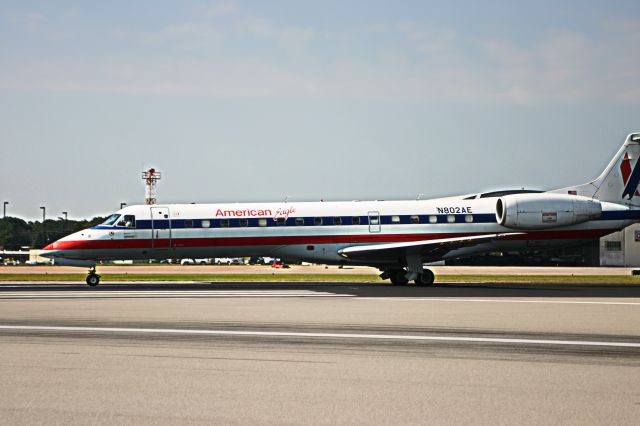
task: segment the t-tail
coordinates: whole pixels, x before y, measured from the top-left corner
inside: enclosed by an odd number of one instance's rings
[[[561,189],[549,192],[584,196],[602,201],[610,202],[625,205],[631,208],[640,208],[640,192],[638,188],[640,181],[640,133],[632,133],[626,138],[625,142],[607,167],[597,179],[586,184]]]

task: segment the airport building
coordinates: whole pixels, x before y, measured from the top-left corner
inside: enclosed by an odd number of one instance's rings
[[[600,245],[599,249],[601,266],[620,266],[631,267],[640,266],[640,222],[630,226],[621,231],[608,235],[600,239]]]

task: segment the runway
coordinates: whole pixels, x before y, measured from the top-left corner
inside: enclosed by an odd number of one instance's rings
[[[636,424],[640,410],[640,286],[514,285],[448,284],[432,288],[398,287],[382,284],[323,283],[120,283],[91,288],[78,284],[52,283],[0,284],[0,423],[194,423],[258,424],[413,423],[572,424],[599,423]]]

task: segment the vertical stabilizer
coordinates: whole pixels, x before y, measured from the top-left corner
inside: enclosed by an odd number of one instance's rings
[[[606,168],[598,178],[589,183],[561,189],[549,192],[579,195],[593,198],[603,201],[626,205],[632,207],[640,207],[640,192],[638,188],[640,181],[640,133],[632,133],[626,138],[625,142]]]

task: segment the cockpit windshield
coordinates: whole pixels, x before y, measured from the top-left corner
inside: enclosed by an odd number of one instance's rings
[[[113,214],[102,223],[102,225],[111,226],[113,226],[121,215],[119,214]]]

